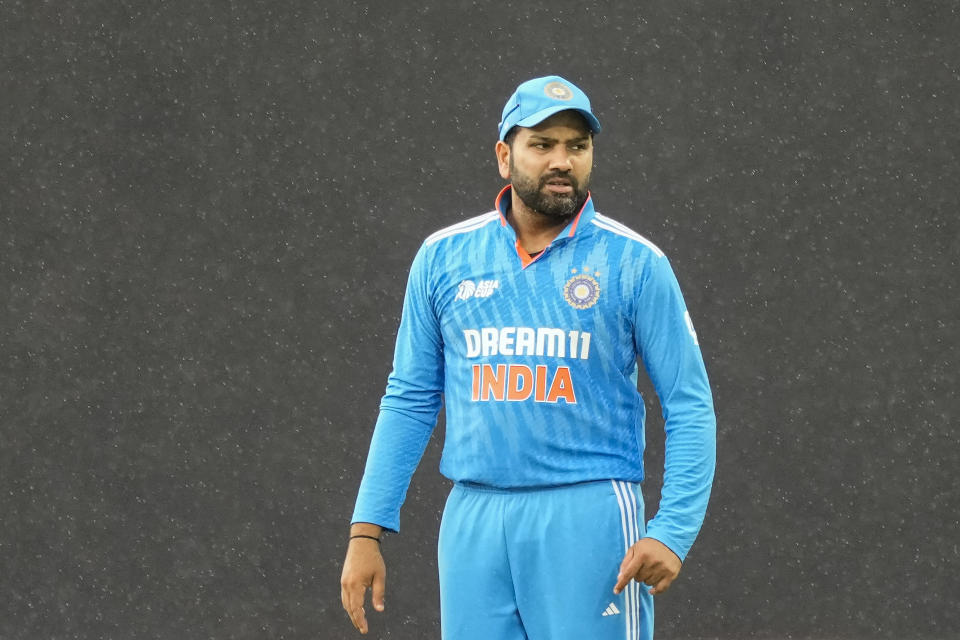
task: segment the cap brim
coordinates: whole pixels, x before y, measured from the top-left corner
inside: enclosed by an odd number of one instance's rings
[[[553,115],[562,111],[571,110],[575,111],[582,115],[586,120],[591,130],[594,134],[599,133],[601,129],[598,119],[590,112],[579,108],[563,106],[554,106],[540,111],[516,122],[513,126],[532,127],[538,124]]]

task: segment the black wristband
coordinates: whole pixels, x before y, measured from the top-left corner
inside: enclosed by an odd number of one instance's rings
[[[381,539],[374,536],[359,534],[349,536],[350,540],[357,538],[362,538],[374,540],[379,544],[381,544]]]

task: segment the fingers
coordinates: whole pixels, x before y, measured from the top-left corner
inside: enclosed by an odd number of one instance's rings
[[[635,580],[638,582],[644,582],[649,576],[651,568],[648,565],[647,557],[642,553],[637,552],[631,546],[620,565],[620,571],[617,575],[617,584],[613,587],[613,592],[617,594],[624,590],[631,580]]]
[[[654,595],[661,593],[667,589],[674,578],[667,570],[654,564],[645,563],[643,559],[638,558],[627,564],[625,569],[621,569],[613,593],[618,594],[633,580],[653,587],[650,592]]]
[[[621,563],[614,591],[618,595],[632,579],[651,587],[650,592],[653,596],[662,593],[667,590],[679,573],[681,563],[678,557],[663,544],[651,539],[642,539],[636,543],[629,549]]]
[[[367,589],[371,589],[373,593],[372,601],[375,610],[384,611],[384,600],[386,569],[382,557],[376,544],[351,544],[348,549],[341,578],[341,598],[343,607],[355,627],[363,634],[368,633],[368,623],[364,606]]]
[[[638,582],[649,583],[650,577],[650,569],[642,564],[642,560],[636,559],[627,565],[618,575],[617,582],[614,589],[614,593],[618,594],[628,585],[631,580],[637,580]]]
[[[365,615],[365,611],[363,607],[359,607],[356,612],[350,614],[351,619],[356,628],[360,631],[361,634],[366,634],[368,631],[368,624]]]
[[[363,634],[367,633],[368,627],[364,607],[364,596],[366,588],[362,586],[358,588],[350,586],[343,585],[341,592],[342,603],[345,610],[348,614],[354,626]]]
[[[656,560],[643,551],[638,551],[634,545],[628,551],[621,564],[614,590],[614,594],[619,594],[631,580],[653,585],[653,579],[659,575],[659,566]]]
[[[650,590],[650,595],[658,595],[663,593],[669,588],[673,581],[673,577],[669,575],[663,577],[658,581],[654,584]]]
[[[374,575],[372,587],[372,602],[375,609],[380,612],[384,611],[385,605],[384,599],[385,593],[385,576],[384,572],[378,572]]]
[[[619,594],[635,576],[638,569],[638,558],[635,558],[634,547],[630,547],[624,557],[620,565],[616,583],[614,589],[614,594]]]

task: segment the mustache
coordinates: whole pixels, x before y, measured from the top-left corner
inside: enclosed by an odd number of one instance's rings
[[[566,172],[558,171],[553,171],[541,177],[538,188],[542,190],[550,180],[557,179],[567,180],[575,192],[579,192],[579,184],[575,177]]]

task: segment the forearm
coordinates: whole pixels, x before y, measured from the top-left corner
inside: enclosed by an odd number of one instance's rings
[[[664,258],[652,264],[637,302],[635,322],[637,346],[663,408],[666,432],[664,482],[659,509],[648,528],[648,535],[663,543],[683,560],[702,524],[712,484],[715,465],[716,425],[712,396],[697,336],[672,269]]]
[[[649,525],[648,534],[665,544],[681,558],[685,558],[701,527],[705,514],[714,476],[716,451],[715,420],[712,404],[704,402],[697,411],[686,410],[680,415],[668,416],[667,425],[664,483],[658,512]]]
[[[399,512],[406,495],[410,480],[422,456],[434,425],[413,418],[408,414],[382,409],[373,437],[363,478],[359,489],[352,522],[357,523],[372,523],[385,529],[399,531]]]

